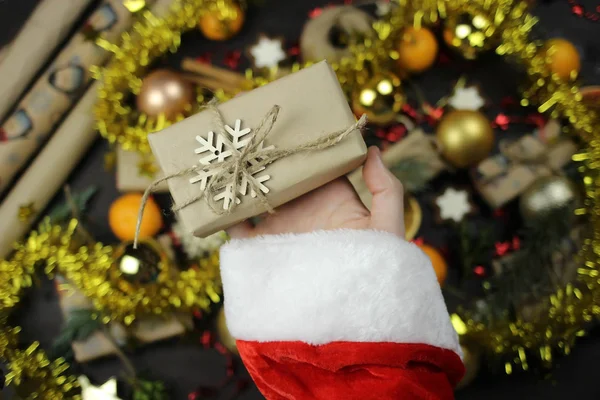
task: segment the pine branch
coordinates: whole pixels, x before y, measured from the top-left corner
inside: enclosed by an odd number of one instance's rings
[[[103,326],[100,316],[96,311],[87,309],[78,309],[70,312],[69,316],[64,327],[59,335],[55,340],[52,346],[50,353],[53,358],[63,357],[68,360],[72,360],[73,356],[72,349],[72,342],[85,340],[98,330]]]
[[[138,379],[131,383],[134,387],[134,391],[132,396],[132,400],[168,400],[170,399],[168,391],[164,383],[160,381],[153,381]]]
[[[414,158],[408,158],[400,161],[390,168],[391,171],[402,183],[407,192],[416,193],[423,191],[428,187],[427,182],[433,178],[433,175],[427,162],[425,161]]]
[[[68,198],[62,203],[53,208],[48,215],[52,223],[54,224],[63,222],[69,219],[72,215],[74,206],[77,211],[78,216],[85,211],[89,202],[97,191],[97,187],[92,186],[80,192],[72,194],[72,202]]]

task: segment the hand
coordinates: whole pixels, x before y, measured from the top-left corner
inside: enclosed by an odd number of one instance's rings
[[[229,229],[228,233],[233,238],[246,238],[261,235],[270,235],[286,233],[304,233],[319,230],[352,229],[372,229],[390,232],[404,238],[405,233],[403,203],[403,188],[401,182],[384,166],[379,148],[370,147],[363,170],[363,177],[367,186],[373,197],[371,211],[366,208],[346,177],[339,178],[278,208],[274,214],[268,214],[254,227],[250,221],[245,221]]]

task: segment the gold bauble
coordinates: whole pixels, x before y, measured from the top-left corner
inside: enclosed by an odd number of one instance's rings
[[[359,85],[352,95],[352,107],[355,114],[359,115],[366,114],[368,118],[369,122],[380,125],[385,125],[395,121],[404,103],[405,98],[401,91],[401,80],[396,76],[388,72],[377,74],[364,85]]]
[[[519,204],[522,217],[525,221],[532,222],[540,219],[561,209],[573,209],[579,205],[581,201],[581,196],[580,192],[575,184],[567,178],[558,176],[548,176],[537,179],[523,194],[520,198]]]
[[[160,69],[152,72],[143,79],[142,86],[136,100],[138,110],[152,117],[157,117],[162,114],[169,120],[173,120],[179,115],[183,114],[190,109],[195,96],[192,84],[176,73],[164,69]]]
[[[138,244],[137,249],[133,249],[133,242],[130,241],[121,243],[116,249],[114,253],[114,258],[115,262],[111,265],[109,272],[110,281],[117,285],[119,289],[127,293],[135,293],[138,289],[159,283],[170,279],[170,261],[166,253],[157,242],[151,239],[143,239]]]
[[[456,389],[461,389],[469,385],[476,377],[479,371],[481,362],[481,357],[479,352],[468,346],[461,344],[461,348],[463,353],[463,363],[465,367],[465,374],[462,380],[457,385]]]
[[[419,203],[414,197],[409,195],[405,195],[404,200],[404,213],[405,235],[406,240],[412,240],[416,235],[421,225],[422,219],[422,211]]]
[[[438,126],[436,132],[437,140],[440,145],[443,156],[454,166],[458,168],[464,168],[475,164],[481,161],[487,157],[492,149],[494,144],[494,133],[489,120],[481,113],[477,111],[467,110],[458,110],[450,112],[443,117]]]
[[[450,14],[446,20],[443,35],[444,40],[449,47],[460,54],[465,58],[471,60],[475,59],[480,53],[494,48],[497,44],[498,31],[494,23],[482,14],[470,13],[466,12],[458,14]]]
[[[219,310],[216,320],[216,330],[219,340],[230,352],[234,354],[239,355],[235,339],[231,335],[227,326],[224,307]]]

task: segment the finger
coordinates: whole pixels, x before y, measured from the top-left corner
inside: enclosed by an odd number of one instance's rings
[[[248,219],[242,222],[231,227],[226,230],[229,236],[234,239],[244,239],[253,236],[254,228],[252,224]]]
[[[367,160],[363,169],[363,177],[367,187],[373,196],[371,210],[371,228],[387,231],[398,235],[404,238],[404,221],[403,200],[404,194],[402,184],[389,170],[383,163],[380,150],[376,147],[371,147],[368,152]]]

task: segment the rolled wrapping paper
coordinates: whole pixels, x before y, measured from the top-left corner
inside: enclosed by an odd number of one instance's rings
[[[4,258],[10,251],[13,243],[28,231],[38,215],[46,206],[92,143],[96,137],[94,126],[93,107],[96,100],[96,92],[98,84],[94,84],[80,101],[14,187],[0,206],[0,218],[2,222],[0,234],[0,257]],[[29,215],[25,221],[21,212],[27,208]]]
[[[24,235],[62,185],[78,162],[96,138],[95,124],[93,109],[97,96],[97,90],[99,83],[94,83],[64,121],[47,144],[0,205],[0,258],[5,258],[12,248],[12,244]],[[158,0],[151,10],[155,15],[160,16],[164,14],[173,0]],[[26,221],[22,221],[19,216],[21,210],[27,210],[30,214]]]
[[[9,49],[10,44],[8,44],[1,48],[0,49],[0,65],[4,59],[5,58],[7,53]]]
[[[42,65],[46,62],[51,53],[66,36],[73,25],[92,0],[70,0],[67,7],[64,0],[45,0],[39,3],[14,40],[12,48],[4,54],[4,63],[0,64],[0,94],[0,120],[8,113]]]
[[[44,72],[14,111],[0,127],[0,194],[4,192],[16,174],[51,132],[55,124],[73,105],[91,79],[89,70],[91,66],[103,64],[111,54],[95,44],[95,38],[101,36],[109,41],[116,41],[122,33],[132,25],[133,17],[129,10],[124,6],[122,0],[104,0],[85,23],[80,31],[72,38],[49,68]]]

